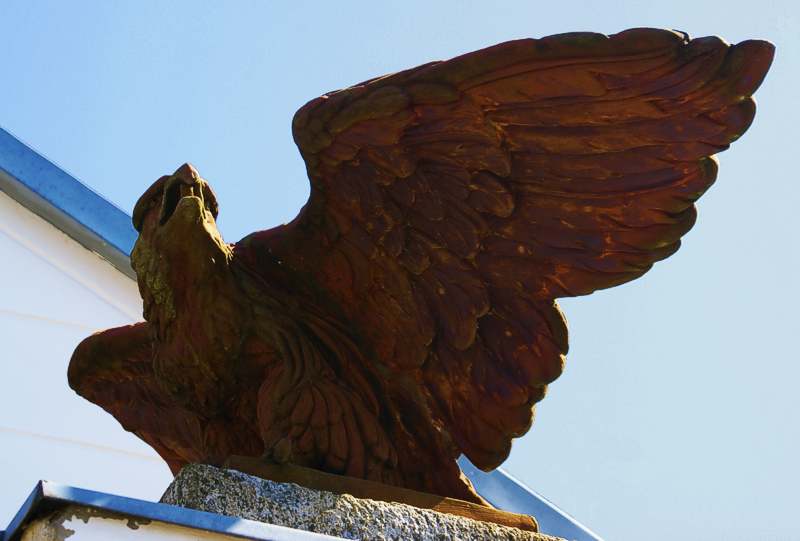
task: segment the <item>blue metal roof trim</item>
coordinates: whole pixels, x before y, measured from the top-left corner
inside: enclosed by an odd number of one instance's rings
[[[137,235],[128,215],[5,131],[0,128],[0,188],[29,208],[92,250],[105,257],[129,277],[136,279],[128,259]],[[536,517],[542,533],[562,537],[571,541],[602,541],[602,539],[559,508],[500,469],[487,473],[478,470],[463,456],[458,463],[481,495],[497,507],[508,511],[530,514]]]
[[[541,533],[561,537],[570,541],[603,541],[600,537],[547,499],[527,487],[522,483],[501,469],[497,469],[491,472],[482,472],[462,456],[458,463],[462,470],[472,482],[476,490],[495,507],[512,512],[531,515],[536,518]]]
[[[40,481],[9,525],[4,534],[0,531],[0,541],[15,541],[21,534],[24,527],[45,506],[55,504],[60,506],[74,504],[107,511],[130,517],[134,517],[258,541],[337,541],[341,538],[228,516],[221,515],[165,504],[156,503],[77,488],[46,481]]]
[[[104,257],[129,277],[135,278],[128,256],[138,235],[131,223],[130,216],[19,140],[8,132],[0,128],[0,189],[29,209],[57,227],[86,247]]]

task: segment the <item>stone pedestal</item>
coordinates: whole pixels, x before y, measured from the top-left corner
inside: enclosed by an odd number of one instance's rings
[[[233,470],[224,470],[205,465],[189,465],[182,470],[164,494],[161,502],[219,514],[232,516],[351,539],[372,540],[461,540],[556,541],[557,538],[537,533],[415,507],[409,505],[364,499],[306,488],[292,483],[279,483],[252,476]]]

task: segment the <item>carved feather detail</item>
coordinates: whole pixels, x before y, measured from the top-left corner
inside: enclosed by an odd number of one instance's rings
[[[717,178],[714,156],[747,131],[756,110],[752,96],[770,67],[774,48],[766,42],[748,41],[732,46],[715,37],[690,40],[686,35],[664,30],[634,29],[611,36],[579,33],[515,41],[372,80],[313,100],[297,111],[291,127],[311,179],[311,198],[293,223],[247,236],[232,248],[232,267],[242,304],[254,304],[252,320],[269,322],[256,332],[267,345],[247,344],[264,359],[253,414],[236,417],[260,436],[266,453],[288,437],[294,459],[319,468],[469,499],[454,461],[462,452],[482,469],[496,468],[508,455],[512,440],[530,429],[535,405],[563,370],[567,346],[566,323],[554,299],[587,294],[633,280],[676,251],[697,217],[694,203]],[[153,412],[170,408],[168,399],[133,390],[124,367],[99,379],[86,358],[100,355],[81,346],[72,363],[87,369],[70,382],[138,432],[166,458],[174,445],[197,446],[193,438],[161,444],[162,430],[146,417],[130,418],[131,405],[145,400]],[[98,394],[102,385],[119,385],[119,395]],[[121,353],[120,365],[132,366],[133,360]],[[144,210],[136,216],[150,231]],[[265,332],[277,325],[288,335]]]

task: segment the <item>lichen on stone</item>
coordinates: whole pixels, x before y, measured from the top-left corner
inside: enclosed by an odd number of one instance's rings
[[[225,470],[206,465],[195,464],[184,467],[162,497],[161,502],[219,514],[252,520],[350,539],[372,540],[469,541],[497,540],[518,541],[556,541],[554,537],[397,503],[389,503],[305,488],[291,483],[279,483],[252,476],[233,470]]]

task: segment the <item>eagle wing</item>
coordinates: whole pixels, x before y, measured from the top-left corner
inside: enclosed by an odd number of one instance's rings
[[[434,425],[444,429],[459,449],[481,468],[493,469],[507,457],[512,440],[530,429],[534,405],[562,370],[567,346],[566,326],[554,298],[582,295],[631,281],[674,252],[696,218],[694,203],[716,178],[714,154],[724,150],[749,127],[756,108],[751,97],[771,64],[773,46],[758,40],[731,46],[715,36],[691,40],[678,32],[635,28],[612,36],[578,33],[508,42],[442,62],[434,62],[322,96],[302,107],[293,118],[293,133],[312,180],[310,201],[291,224],[245,237],[237,248],[267,256],[326,292],[338,304],[380,361],[393,370],[412,374],[423,389]]]
[[[68,370],[69,386],[86,399],[98,405],[115,417],[126,430],[132,432],[149,445],[166,461],[174,475],[186,464],[195,462],[221,464],[230,454],[245,453],[258,454],[260,442],[256,439],[243,436],[247,431],[231,420],[208,419],[174,402],[159,385],[153,371],[153,348],[148,323],[138,323],[96,333],[83,340],[73,353]]]

